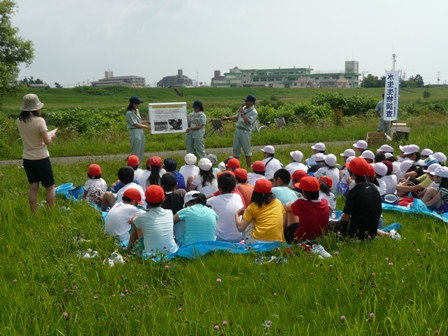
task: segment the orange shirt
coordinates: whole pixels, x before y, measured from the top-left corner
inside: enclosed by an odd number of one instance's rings
[[[253,186],[248,183],[241,183],[243,184],[238,184],[237,188],[241,194],[245,202],[246,206],[248,206],[250,205],[253,191]]]

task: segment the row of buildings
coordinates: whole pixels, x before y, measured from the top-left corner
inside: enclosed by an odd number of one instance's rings
[[[311,68],[289,68],[267,69],[242,69],[235,67],[222,75],[220,70],[214,71],[214,76],[211,80],[211,87],[254,87],[261,86],[289,88],[355,88],[359,86],[359,65],[358,61],[345,61],[345,70],[327,71],[315,71]],[[113,71],[105,71],[105,78],[91,82],[92,86],[100,87],[114,85],[118,85],[132,87],[145,87],[145,78],[137,76],[113,76]],[[183,74],[183,70],[179,69],[177,75],[163,77],[157,84],[157,87],[190,87],[194,85],[193,80]]]
[[[222,75],[219,70],[215,71],[214,76],[211,80],[211,87],[251,87],[262,86],[292,88],[311,88],[315,87],[328,88],[332,87],[337,88],[355,88],[359,86],[359,63],[356,61],[345,61],[345,70],[327,71],[315,71],[311,68],[288,68],[266,69],[241,69],[235,67]]]

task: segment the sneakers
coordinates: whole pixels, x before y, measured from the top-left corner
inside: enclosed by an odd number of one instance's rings
[[[318,254],[320,258],[324,259],[325,258],[331,258],[332,256],[331,254],[326,251],[322,245],[313,244],[312,249],[311,248],[312,253],[317,254]]]
[[[390,238],[396,240],[401,240],[401,236],[395,229],[391,229],[393,230],[390,230]]]

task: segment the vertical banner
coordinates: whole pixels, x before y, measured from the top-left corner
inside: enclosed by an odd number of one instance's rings
[[[386,71],[386,76],[384,97],[383,105],[384,103],[383,114],[383,119],[386,121],[392,121],[398,119],[398,113],[399,91],[399,75],[400,75],[399,71]]]
[[[187,117],[187,113],[186,102],[180,102],[176,103],[149,103],[149,118],[151,125],[151,134],[170,133],[175,133],[184,132],[188,128]]]

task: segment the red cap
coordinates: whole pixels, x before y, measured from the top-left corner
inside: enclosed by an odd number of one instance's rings
[[[272,183],[268,180],[264,178],[262,178],[257,180],[254,187],[254,191],[265,194],[266,193],[271,193],[272,191]]]
[[[148,160],[147,165],[149,162],[149,165],[161,167],[162,165],[162,161],[161,157],[157,156],[153,156]]]
[[[327,184],[327,186],[331,189],[333,184],[333,180],[330,177],[326,176],[322,176],[319,178],[319,182],[323,181],[323,182]]]
[[[320,186],[319,182],[315,177],[311,176],[306,176],[302,178],[298,184],[297,182],[294,186],[299,189],[310,192],[320,191]]]
[[[139,204],[144,204],[142,200],[140,191],[135,188],[129,188],[123,193],[123,197],[124,196],[134,201],[135,201]]]
[[[89,166],[88,173],[89,175],[93,176],[97,176],[102,174],[101,167],[97,164],[92,164]]]
[[[145,192],[146,202],[154,204],[162,202],[165,197],[165,195],[164,191],[162,187],[158,185],[150,185],[146,190]]]
[[[240,164],[239,160],[235,158],[232,158],[227,161],[226,166],[227,167],[234,169],[240,168]]]
[[[301,170],[297,170],[291,175],[291,179],[297,180],[300,181],[303,177],[307,176],[307,173],[305,171]]]
[[[253,171],[259,173],[263,173],[265,170],[265,164],[261,161],[256,161],[252,164],[251,168],[252,166]]]
[[[346,163],[346,167],[357,176],[366,176],[368,173],[370,164],[364,159],[360,157],[357,157],[350,161],[351,162]]]
[[[246,169],[242,168],[238,168],[234,170],[234,174],[237,175],[235,176],[242,180],[247,180],[248,176]]]
[[[139,159],[138,156],[134,155],[130,155],[127,160],[127,162],[128,166],[135,167],[133,166],[138,166],[140,162],[139,163]]]
[[[368,165],[368,171],[367,175],[370,177],[375,177],[375,170],[373,165],[369,164]]]

